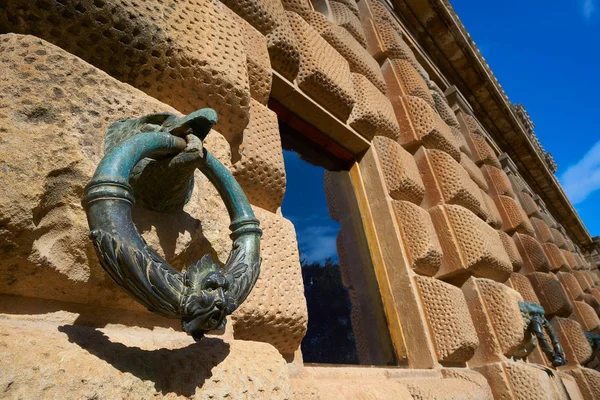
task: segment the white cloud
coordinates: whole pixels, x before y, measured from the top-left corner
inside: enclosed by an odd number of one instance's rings
[[[586,20],[589,21],[594,13],[596,9],[596,6],[594,0],[584,0],[583,3],[583,15]]]
[[[582,202],[593,192],[600,189],[600,140],[575,164],[570,166],[562,175],[560,180],[565,191],[574,205]]]
[[[301,252],[301,257],[306,259],[309,262],[319,262],[323,261],[327,258],[337,259],[337,250],[336,241],[338,228],[331,226],[315,226],[306,227],[297,233],[299,248]]]

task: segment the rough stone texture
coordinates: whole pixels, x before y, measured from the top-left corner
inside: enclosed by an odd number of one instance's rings
[[[291,380],[293,399],[309,400],[352,399],[410,400],[413,399],[406,386],[397,381],[385,380],[368,380],[364,379],[356,380],[345,379],[333,380],[297,379]]]
[[[49,41],[78,56],[114,77],[135,87],[184,113],[188,113],[202,107],[214,107],[220,118],[216,128],[231,142],[236,142],[247,124],[250,98],[243,31],[223,5],[215,0],[200,1],[184,0],[176,4],[155,0],[145,1],[143,7],[131,2],[118,0],[94,1],[57,1],[45,2],[46,6],[39,6],[25,0],[9,1],[11,2],[0,16],[0,26],[15,33],[32,34]]]
[[[405,385],[414,400],[492,400],[493,398],[489,387],[486,382],[482,382],[464,379],[462,377],[457,379],[453,378],[449,378],[441,380],[417,380],[407,381]]]
[[[521,362],[507,361],[500,363],[491,364],[475,369],[487,378],[493,393],[495,399],[536,400],[566,400],[567,398],[559,377],[556,373],[551,377],[545,370],[534,365]]]
[[[557,333],[569,364],[568,365],[586,364],[593,357],[592,349],[586,337],[582,326],[575,320],[564,318],[554,317],[551,322],[553,327]]]
[[[555,244],[551,243],[543,243],[542,245],[548,259],[550,263],[550,269],[554,272],[560,270],[568,270],[569,266],[567,262],[563,256],[561,251]]]
[[[330,1],[329,4],[331,12],[331,16],[335,24],[345,29],[365,48],[367,47],[367,40],[361,23],[359,19],[347,5],[334,1]]]
[[[305,19],[314,11],[310,0],[280,0],[285,10],[294,12],[300,15]]]
[[[261,209],[255,208],[255,214],[260,221],[263,232],[261,243],[261,255],[263,259],[261,266],[261,273],[252,292],[247,299],[232,316],[235,339],[260,341],[270,343],[279,350],[281,354],[290,355],[298,349],[306,331],[308,318],[298,250],[294,228],[290,221],[278,215],[269,213]]]
[[[489,184],[489,194],[493,196],[501,195],[508,196],[512,198],[516,198],[512,188],[511,184],[503,170],[494,166],[488,165],[483,165],[481,168],[482,173]]]
[[[300,60],[300,51],[296,42],[286,15],[286,12],[280,0],[223,0],[222,2],[247,21],[266,37],[268,49],[272,66],[276,70],[289,80],[293,80],[297,76]]]
[[[238,150],[238,159],[233,165],[232,173],[245,192],[251,204],[255,205],[270,211],[275,212],[281,205],[285,193],[286,183],[286,177],[278,126],[277,115],[266,107],[253,100],[250,115],[250,123],[244,132],[242,142]]]
[[[580,390],[585,400],[596,400],[600,399],[600,372],[587,368],[577,368],[572,370],[567,371],[567,373],[571,374],[576,380]]]
[[[563,249],[567,249],[566,241],[564,236],[559,230],[554,228],[550,228],[553,237],[553,241],[559,248]]]
[[[578,267],[577,262],[576,260],[573,252],[568,250],[563,250],[563,255],[565,259],[569,265],[572,269],[577,269]]]
[[[320,33],[323,38],[347,60],[350,68],[351,72],[362,74],[374,84],[381,92],[385,94],[387,89],[383,75],[378,63],[369,53],[365,48],[361,46],[347,30],[332,23],[323,15],[313,10],[306,19],[308,23]]]
[[[4,222],[0,232],[0,242],[5,243],[0,264],[0,292],[122,308],[142,309],[139,305],[118,288],[101,268],[87,236],[88,230],[85,214],[80,204],[82,194],[103,154],[105,128],[119,118],[139,117],[151,113],[176,111],[126,84],[122,84],[78,58],[48,43],[34,37],[9,34],[0,38],[0,110],[0,162],[3,166],[0,178],[3,186],[12,190],[0,192],[0,219]],[[229,220],[222,202],[213,186],[198,171],[192,199],[181,212],[166,215],[134,208],[133,217],[138,228],[148,243],[177,268],[187,266],[207,252],[225,262],[231,243],[228,234]],[[212,131],[205,142],[207,148],[227,166],[230,158],[229,147],[221,135]]]
[[[357,3],[359,10],[359,16],[367,42],[367,50],[372,57],[379,61],[379,60],[383,61],[386,57],[382,41],[378,32],[371,8],[370,1],[367,0],[363,1],[362,0]]]
[[[589,305],[581,301],[573,301],[574,308],[574,312],[578,320],[583,326],[585,331],[594,332],[600,334],[600,319],[593,308]]]
[[[405,201],[393,201],[393,206],[397,219],[401,237],[405,248],[409,264],[414,271],[423,275],[431,276],[435,275],[441,266],[442,258],[442,250],[438,240],[434,226],[429,213],[420,207],[412,203]]]
[[[515,244],[515,243],[509,235],[502,231],[497,231],[503,244],[506,252],[513,266],[513,271],[516,272],[520,271],[523,266],[523,260]]]
[[[451,155],[455,160],[460,161],[460,152],[456,144],[453,133],[450,129],[427,103],[419,97],[407,96],[394,96],[391,100],[395,110],[397,119],[401,129],[399,143],[413,153],[421,146],[431,149],[436,149],[444,151]]]
[[[486,140],[485,136],[474,133],[466,135],[467,144],[469,144],[474,162],[479,166],[484,165],[484,164],[494,166],[501,169],[501,165],[495,153],[491,147]]]
[[[534,235],[534,230],[528,217],[518,203],[513,198],[506,196],[500,195],[494,197],[494,201],[501,216],[502,217],[503,225],[502,229],[506,232],[511,235],[515,232],[517,232],[528,235]]]
[[[480,191],[483,202],[483,208],[486,215],[485,221],[491,226],[495,229],[501,229],[503,222],[499,212],[493,199],[482,189]]]
[[[510,357],[521,348],[524,340],[524,333],[525,325],[518,306],[521,296],[514,290],[500,283],[491,280],[478,278],[470,278],[462,287],[480,342],[473,360],[479,363],[502,360],[501,354]]]
[[[433,278],[416,276],[415,280],[420,293],[428,323],[434,340],[437,355],[439,362],[466,362],[472,357],[478,345],[478,340],[463,293],[459,288]]]
[[[554,316],[568,317],[573,311],[573,306],[557,278],[551,273],[535,272],[528,275],[527,276],[531,283],[539,300],[539,304],[544,308],[546,317],[550,319]]]
[[[373,142],[380,162],[388,191],[391,197],[396,200],[405,200],[410,201],[416,204],[420,204],[424,196],[425,189],[414,158],[396,142],[388,138],[379,136],[374,138]]]
[[[538,303],[539,305],[540,302],[531,284],[531,283],[527,277],[519,273],[512,273],[510,278],[507,284],[520,293],[523,298],[526,302]]]
[[[518,199],[524,211],[528,217],[539,217],[543,218],[546,214],[542,214],[538,206],[534,200],[532,196],[524,192],[520,192],[518,195]],[[544,219],[551,228],[553,225],[549,223]]]
[[[300,66],[297,78],[298,87],[342,121],[346,121],[351,112],[355,102],[355,96],[350,69],[347,61],[300,16],[292,12],[287,12],[288,19],[296,37],[300,53]]]
[[[572,400],[584,400],[582,393],[578,386],[576,379],[571,375],[565,372],[559,371],[559,375],[569,395]]]
[[[3,349],[3,355],[0,359],[0,389],[4,398],[66,398],[138,399],[142,398],[197,399],[221,398],[240,399],[290,399],[290,388],[286,363],[277,350],[268,344],[207,337],[197,344],[186,334],[166,330],[160,331],[137,328],[114,327],[101,329],[77,325],[11,320],[1,320],[0,325],[0,345]]]
[[[397,96],[412,96],[420,98],[426,102],[434,110],[436,106],[426,82],[415,68],[409,61],[404,59],[393,60],[387,59],[381,68],[384,77],[388,86],[388,94],[390,97]]]
[[[487,182],[481,170],[471,159],[468,155],[461,151],[460,163],[463,167],[468,173],[471,178],[480,188],[486,192],[490,190]]]
[[[563,287],[566,293],[568,294],[571,301],[581,300],[583,297],[583,291],[575,276],[571,273],[567,272],[558,272],[557,276]]]
[[[427,209],[441,204],[453,204],[462,206],[470,210],[484,220],[486,220],[487,214],[485,211],[480,189],[470,178],[467,172],[461,167],[459,163],[448,154],[439,150],[429,150],[422,148],[415,153],[415,159],[424,183],[426,191],[425,198],[421,205]]]
[[[586,273],[581,271],[573,271],[573,274],[576,278],[579,284],[584,292],[589,292],[593,286],[589,281]]]
[[[527,274],[537,271],[544,272],[550,272],[550,263],[541,244],[536,239],[531,236],[518,233],[514,233],[513,238],[514,242],[522,257],[524,263],[522,273]]]
[[[394,110],[388,98],[377,89],[365,76],[356,73],[352,73],[352,79],[356,98],[356,102],[352,111],[349,117],[348,124],[367,139],[372,140],[374,136],[384,136],[394,140],[398,140],[400,133],[400,129],[395,116]]]
[[[502,282],[508,279],[513,268],[500,239],[495,230],[468,210],[460,206],[451,205],[433,207],[430,211],[444,255],[442,266],[437,276],[443,279],[448,279],[466,272],[478,277],[487,278]]]
[[[538,240],[543,243],[548,242],[554,243],[554,237],[551,230],[545,222],[544,220],[538,218],[532,217],[530,220],[535,231],[535,234]]]

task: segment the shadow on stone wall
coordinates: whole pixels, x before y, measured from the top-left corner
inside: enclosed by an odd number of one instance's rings
[[[67,335],[70,342],[76,344],[93,355],[105,361],[123,373],[130,373],[142,380],[153,382],[156,390],[164,395],[171,393],[188,397],[193,396],[212,375],[212,370],[228,356],[230,349],[230,345],[217,338],[205,338],[200,342],[179,349],[169,349],[145,350],[138,347],[130,347],[120,343],[111,341],[103,332],[93,328],[70,325],[61,325],[58,330]]]

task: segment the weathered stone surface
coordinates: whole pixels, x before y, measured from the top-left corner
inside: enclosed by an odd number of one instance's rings
[[[571,374],[576,380],[584,400],[596,400],[600,399],[600,372],[587,368],[577,368],[572,370],[567,371],[567,373]]]
[[[407,96],[394,96],[391,99],[401,131],[399,142],[408,150],[414,153],[421,146],[431,149],[436,149],[444,151],[452,156],[455,160],[459,161],[461,156],[452,132],[450,129],[427,103],[419,97]]]
[[[351,112],[355,102],[355,94],[350,69],[347,61],[300,16],[291,12],[286,12],[297,41],[300,52],[300,67],[297,78],[298,87],[333,114],[345,122]]]
[[[305,19],[314,11],[310,0],[280,0],[285,10],[294,12],[300,15]]]
[[[513,198],[507,196],[499,195],[494,197],[494,200],[498,210],[502,218],[503,224],[502,229],[506,232],[511,235],[515,232],[517,232],[528,235],[534,235],[534,230],[529,219],[521,207]]]
[[[518,199],[521,205],[527,216],[532,217],[536,217],[543,218],[548,225],[548,226],[552,227],[553,225],[548,223],[548,222],[544,217],[546,214],[541,213],[538,206],[531,195],[525,192],[519,192],[518,195]]]
[[[405,201],[393,201],[393,206],[398,222],[401,237],[403,241],[410,266],[416,272],[423,275],[432,276],[439,270],[442,260],[442,250],[437,237],[436,232],[428,212],[415,204]]]
[[[550,229],[544,220],[534,217],[533,216],[530,220],[534,228],[535,234],[538,240],[542,243],[549,242],[554,243],[554,237]]]
[[[11,1],[0,15],[0,26],[15,33],[32,34],[57,45],[69,52],[78,56],[112,76],[137,88],[184,113],[188,113],[202,107],[213,107],[219,115],[219,122],[216,128],[231,142],[236,142],[247,124],[250,98],[243,31],[223,4],[215,0],[198,1],[186,0],[175,3],[156,0],[145,1],[143,6],[125,0],[44,2],[47,6],[36,5],[26,0]]]
[[[600,334],[600,319],[593,308],[585,302],[580,301],[573,302],[575,316],[584,328],[584,330],[590,332],[594,332]]]
[[[411,96],[418,97],[425,101],[434,110],[436,105],[426,83],[419,73],[408,60],[403,59],[393,60],[387,59],[381,68],[388,87],[388,96],[392,97],[397,96]]]
[[[581,300],[583,297],[583,291],[575,276],[571,273],[567,272],[559,272],[556,274],[566,293],[568,294],[571,301]]]
[[[513,240],[509,235],[502,231],[497,231],[503,244],[506,252],[513,266],[513,271],[516,272],[520,271],[523,266],[523,260]]]
[[[0,262],[0,292],[67,301],[136,309],[142,308],[116,286],[100,266],[87,235],[88,229],[85,213],[80,204],[82,194],[103,154],[105,128],[117,119],[137,117],[156,112],[177,112],[170,107],[115,79],[55,46],[33,37],[8,34],[0,38],[0,110],[0,161],[3,166],[0,175],[1,185],[12,189],[0,193],[0,218],[4,221],[0,233],[0,240],[5,244]],[[133,220],[148,243],[177,268],[187,266],[208,252],[225,262],[231,243],[228,234],[229,221],[224,205],[212,185],[198,171],[192,199],[180,213],[161,214],[134,207]],[[217,132],[211,132],[205,146],[226,165],[230,165],[229,146]]]
[[[281,205],[285,193],[286,183],[285,169],[281,147],[281,141],[278,126],[277,115],[266,107],[253,100],[250,115],[250,123],[244,132],[242,142],[238,150],[238,156],[233,157],[235,162],[232,169],[232,173],[245,192],[250,203],[270,211],[275,212]]]
[[[499,168],[501,168],[501,165],[495,153],[491,147],[486,140],[485,136],[475,133],[470,133],[472,134],[466,135],[466,139],[471,149],[472,156],[475,163],[480,166],[485,164]]]
[[[550,272],[550,264],[540,243],[536,239],[531,236],[518,233],[513,234],[513,240],[521,255],[524,263],[522,273],[527,274],[537,271],[544,272]]]
[[[222,2],[247,21],[261,33],[266,37],[268,49],[272,66],[277,71],[289,80],[293,80],[297,76],[300,60],[300,52],[286,15],[286,12],[280,0],[223,0]]]
[[[588,279],[588,277],[586,273],[582,271],[573,271],[573,274],[576,278],[579,284],[584,292],[589,292],[593,286]]]
[[[471,178],[480,188],[486,192],[490,190],[487,182],[481,170],[471,159],[468,155],[461,151],[460,163],[463,167],[468,173]]]
[[[446,204],[453,204],[463,206],[485,220],[487,216],[480,189],[470,178],[467,172],[461,167],[459,163],[448,154],[439,150],[428,150],[422,147],[416,153],[414,157],[425,185],[426,193],[422,206],[428,209],[437,205]]]
[[[290,221],[278,215],[269,213],[255,207],[255,214],[260,221],[263,234],[261,241],[261,255],[263,259],[261,266],[261,273],[252,292],[244,303],[232,316],[235,337],[239,339],[266,342],[271,344],[283,354],[290,355],[299,347],[307,328],[308,317],[297,244],[293,225]]]
[[[514,289],[519,292],[525,301],[539,304],[540,302],[531,284],[531,283],[527,277],[519,273],[512,273],[510,278],[507,284]]]
[[[277,350],[268,344],[208,337],[197,343],[186,334],[166,330],[156,331],[140,328],[109,328],[99,329],[77,325],[5,320],[0,321],[0,344],[4,350],[0,361],[0,386],[4,398],[69,398],[138,399],[142,398],[197,399],[221,398],[240,399],[289,399],[291,393],[286,363]]]
[[[365,76],[356,73],[352,73],[352,79],[356,98],[356,102],[348,120],[348,124],[367,139],[371,140],[376,136],[384,136],[394,140],[398,139],[400,133],[400,129],[395,116],[394,110],[388,98],[377,89]]]
[[[550,263],[550,267],[551,271],[555,272],[559,270],[569,270],[570,267],[567,262],[563,256],[562,252],[555,244],[551,243],[543,243],[542,246]]]
[[[592,349],[586,337],[582,326],[575,320],[564,318],[556,317],[551,320],[552,325],[557,333],[561,344],[563,347],[569,365],[585,364],[593,357]]]
[[[435,380],[415,379],[404,383],[413,399],[442,400],[493,400],[491,390],[486,382],[482,382],[464,379],[459,378],[451,378]]]
[[[501,229],[503,222],[499,212],[493,199],[482,189],[480,191],[483,202],[483,210],[486,216],[485,220],[489,225],[495,229]]]
[[[379,159],[389,194],[394,200],[407,200],[416,204],[420,204],[425,193],[425,189],[415,161],[411,154],[402,148],[397,142],[385,137],[378,136],[374,138],[373,142]]]
[[[544,308],[546,317],[550,319],[554,316],[568,317],[573,311],[573,305],[569,300],[560,283],[556,277],[551,273],[535,272],[528,275],[527,276],[531,283],[539,300],[539,304]]]
[[[479,339],[479,345],[472,361],[480,364],[502,360],[502,355],[509,357],[522,347],[525,327],[518,305],[521,297],[517,292],[502,284],[491,280],[471,277],[462,287]]]
[[[554,228],[550,228],[553,237],[553,241],[559,248],[563,249],[567,249],[566,240],[564,236],[559,230]]]
[[[511,184],[503,170],[494,166],[490,165],[484,165],[480,168],[483,174],[489,185],[490,190],[489,194],[493,196],[503,195],[515,198],[515,195],[512,188]]]
[[[472,357],[478,345],[478,340],[463,293],[459,288],[433,278],[416,276],[415,280],[420,293],[427,320],[434,339],[438,360],[444,362],[466,362]]]
[[[448,103],[442,91],[440,90],[431,90],[430,92],[433,99],[435,107],[434,108],[438,113],[444,122],[450,126],[456,128],[460,134],[460,138],[457,137],[458,140],[462,139],[465,147],[467,146],[464,140],[464,136],[460,132],[460,125],[454,112]]]
[[[468,210],[460,206],[452,205],[436,206],[429,210],[441,244],[444,255],[442,267],[436,276],[442,279],[448,279],[468,273],[478,277],[487,278],[502,282],[508,279],[513,268],[500,239],[495,230]]]
[[[335,1],[329,2],[332,20],[336,23],[335,24],[345,29],[365,48],[367,47],[367,40],[360,21],[356,14],[345,4]]]

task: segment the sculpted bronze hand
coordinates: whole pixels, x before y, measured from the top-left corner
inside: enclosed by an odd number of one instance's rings
[[[184,117],[166,113],[149,115],[141,118],[117,121],[107,129],[105,154],[90,183],[86,186],[83,201],[91,231],[90,236],[101,264],[114,281],[135,299],[151,311],[166,317],[182,319],[182,329],[199,341],[206,332],[223,327],[226,315],[230,314],[246,299],[258,278],[261,260],[259,255],[261,230],[243,190],[225,167],[202,147],[202,142],[218,119],[213,109],[202,109]],[[144,242],[131,219],[131,208],[135,200],[139,200],[143,205],[158,211],[172,211],[182,207],[189,198],[193,185],[193,173],[196,168],[200,169],[216,188],[226,205],[231,221],[232,250],[224,267],[219,266],[208,254],[182,273],[171,266]]]

